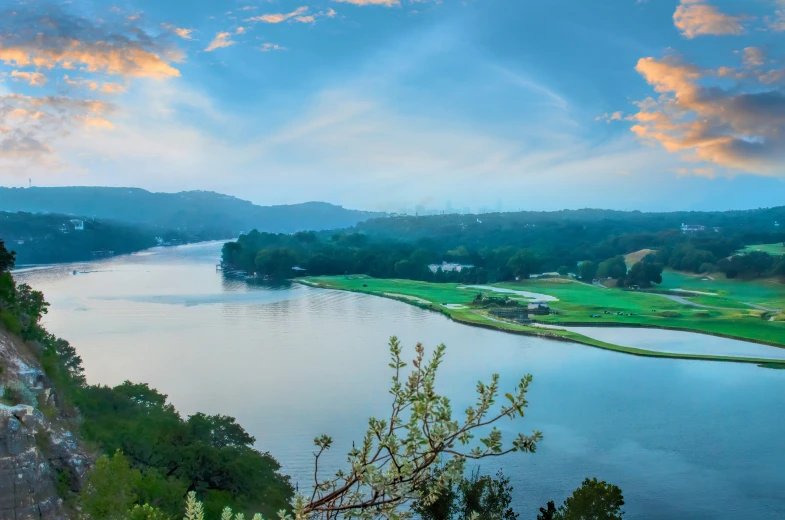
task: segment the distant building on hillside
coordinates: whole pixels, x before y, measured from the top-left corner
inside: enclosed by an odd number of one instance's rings
[[[689,233],[704,232],[706,228],[702,225],[688,224],[681,223],[681,231],[684,233]]]
[[[440,268],[444,272],[460,272],[464,269],[470,269],[474,267],[473,265],[467,264],[450,263],[446,262],[442,262],[442,264],[429,264],[429,269],[432,273],[436,273]]]
[[[84,221],[82,220],[77,219],[73,219],[70,221],[73,226],[74,230],[79,231],[85,230],[84,229]]]

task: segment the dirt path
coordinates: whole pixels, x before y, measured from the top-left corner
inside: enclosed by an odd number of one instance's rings
[[[655,295],[663,297],[684,305],[692,306],[700,308],[708,309],[729,310],[735,310],[727,307],[711,306],[697,303],[686,299],[686,298],[674,295],[663,294],[657,293],[648,293]],[[734,309],[737,310],[744,310],[742,309]]]
[[[743,302],[745,306],[746,305],[752,307],[756,309],[765,311],[769,312],[773,312],[779,314],[783,313],[781,309],[775,309],[769,308],[755,304],[747,302]]]
[[[400,298],[425,304],[430,304],[431,302],[422,298],[414,296],[407,295],[396,293],[383,293],[384,295],[392,297]]]
[[[680,296],[655,293],[649,293],[667,298],[671,300],[685,305],[708,309],[729,310],[745,310],[743,309],[734,309],[726,307],[712,306],[697,303]],[[747,302],[739,302],[742,304],[759,310],[781,314],[783,310],[770,308]]]

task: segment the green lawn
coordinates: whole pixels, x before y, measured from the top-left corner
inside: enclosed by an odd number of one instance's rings
[[[748,302],[776,309],[785,309],[785,284],[772,280],[748,280],[726,279],[719,275],[710,275],[715,279],[708,279],[702,275],[694,275],[666,270],[663,274],[663,283],[657,288],[666,290],[671,289],[680,289],[693,290],[712,293],[716,293],[721,297],[731,301]]]
[[[785,246],[781,243],[777,243],[773,244],[764,244],[754,245],[748,246],[741,251],[743,253],[747,253],[755,251],[760,251],[768,253],[768,254],[777,256],[780,255],[785,255]]]
[[[588,322],[636,324],[714,334],[749,340],[776,344],[785,347],[785,322],[772,322],[761,320],[761,312],[753,309],[741,310],[734,308],[705,310],[676,302],[655,294],[601,288],[567,279],[543,279],[495,284],[500,288],[545,294],[559,299],[549,305],[558,313],[541,317],[544,322]],[[477,293],[478,289],[466,289],[457,284],[440,284],[394,279],[376,279],[364,276],[337,276],[333,277],[313,277],[302,279],[303,283],[328,288],[360,292],[392,298],[423,307],[437,310],[460,322],[518,333],[553,336],[594,346],[641,355],[698,359],[727,359],[714,356],[665,354],[604,343],[573,332],[545,329],[526,325],[496,321],[479,311],[469,308],[448,308],[443,304],[468,304]],[[765,291],[758,295],[762,301],[776,301],[782,294],[772,297]],[[748,297],[750,291],[736,290]],[[525,303],[525,297],[511,295]],[[783,287],[775,287],[772,291],[783,291]],[[601,314],[600,318],[591,318],[591,314]],[[425,301],[413,301],[412,297]]]

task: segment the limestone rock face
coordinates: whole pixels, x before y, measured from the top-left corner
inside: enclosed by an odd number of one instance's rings
[[[42,372],[38,363],[25,344],[0,330],[0,361],[3,370],[0,380],[0,392],[6,388],[13,389],[15,398],[24,404],[0,404],[0,520],[66,520],[70,518],[58,494],[58,486],[78,490],[91,461],[69,429],[70,424],[56,407],[57,395]],[[47,416],[39,410],[39,406],[47,408]]]

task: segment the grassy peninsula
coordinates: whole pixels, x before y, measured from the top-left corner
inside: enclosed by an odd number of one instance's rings
[[[726,303],[727,307],[705,308],[674,300],[658,293],[609,289],[579,282],[567,277],[535,279],[489,285],[495,289],[534,293],[528,297],[513,293],[500,293],[524,304],[534,298],[549,296],[554,314],[537,317],[537,321],[547,324],[577,324],[591,322],[597,325],[620,326],[640,326],[690,331],[785,347],[785,321],[769,321],[782,315],[748,306],[744,301],[757,305],[785,305],[785,287],[764,282],[738,282],[731,280],[707,280],[666,271],[661,289],[676,288],[691,289],[718,295],[701,294],[700,298],[715,298]],[[471,305],[478,292],[493,293],[493,291],[455,283],[432,283],[399,279],[379,279],[361,275],[303,277],[300,282],[311,286],[358,292],[390,298],[440,312],[461,323],[521,334],[535,335],[558,340],[571,341],[587,345],[641,356],[731,361],[763,364],[772,362],[768,359],[658,352],[603,342],[572,331],[562,330],[498,319],[485,310]],[[689,302],[697,297],[688,293],[672,292]],[[785,366],[785,362],[772,364]]]

